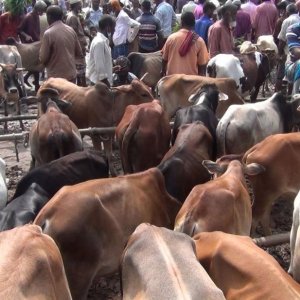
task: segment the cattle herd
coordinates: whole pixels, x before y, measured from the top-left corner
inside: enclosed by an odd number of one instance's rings
[[[7,95],[17,94],[22,97],[22,103],[37,103],[39,117],[30,130],[29,143],[32,160],[30,170],[18,182],[13,196],[8,200],[4,159],[0,160],[0,299],[87,299],[89,290],[98,278],[119,272],[123,299],[300,299],[300,237],[298,233],[300,214],[300,172],[300,159],[300,135],[297,130],[300,123],[300,95],[287,96],[283,93],[276,93],[263,102],[243,103],[243,85],[239,90],[236,78],[214,78],[179,74],[164,77],[157,82],[155,98],[145,82],[137,80],[128,85],[110,88],[100,82],[88,87],[80,87],[62,78],[49,78],[39,87],[36,96],[22,95],[22,84],[11,92],[8,87],[17,81],[17,65],[13,65],[14,69],[3,82]],[[273,257],[256,245],[253,239],[259,227],[265,235],[272,235],[271,209],[276,200],[289,192],[295,196],[293,219],[290,237],[291,260],[287,274]],[[94,149],[86,149],[79,129],[91,127],[116,127],[113,131],[90,135]],[[116,148],[119,152],[124,175],[118,176],[113,161]],[[19,113],[20,101],[14,100]],[[0,65],[3,73],[8,65]]]

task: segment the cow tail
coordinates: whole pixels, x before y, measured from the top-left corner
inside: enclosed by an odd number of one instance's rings
[[[123,158],[122,162],[123,164],[124,173],[132,173],[133,171],[129,156],[129,146],[133,136],[137,132],[139,121],[137,117],[133,117],[133,119],[130,123],[128,127],[127,127],[122,140],[121,147],[121,151]]]
[[[220,122],[219,125],[222,125],[217,127],[217,157],[220,157],[226,154],[226,135],[227,129],[229,125],[230,121],[227,121],[225,124]]]

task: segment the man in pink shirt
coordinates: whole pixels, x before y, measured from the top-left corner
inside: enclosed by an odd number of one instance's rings
[[[221,9],[222,19],[218,21],[213,25],[209,28],[208,39],[208,48],[211,58],[221,53],[225,54],[229,54],[234,53],[234,43],[232,30],[236,25],[236,19],[237,7],[232,4],[225,4]]]
[[[276,7],[272,1],[268,0],[263,0],[265,1],[261,4],[257,6],[256,12],[253,24],[252,25],[253,29],[253,33],[252,35],[256,41],[258,37],[262,35],[272,35],[275,28],[276,23],[278,16],[278,12]]]
[[[254,21],[255,16],[257,7],[252,1],[254,0],[248,0],[245,4],[244,0],[240,2],[244,3],[241,6],[241,10],[249,14],[251,19],[251,23],[255,22]]]

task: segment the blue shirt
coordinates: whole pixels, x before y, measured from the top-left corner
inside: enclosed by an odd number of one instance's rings
[[[157,51],[158,46],[157,37],[157,33],[161,31],[161,28],[159,19],[155,17],[152,13],[148,12],[150,13],[143,13],[139,18],[138,16],[137,20],[140,24],[138,36],[139,36],[139,44],[140,48],[144,49],[144,50],[152,52]]]
[[[195,31],[205,42],[207,46],[208,43],[208,32],[209,28],[213,23],[213,22],[208,16],[204,15],[200,18],[200,19],[196,21],[195,27]]]
[[[287,30],[286,36],[288,49],[289,49],[289,53],[293,48],[300,48],[300,23],[296,23],[296,24],[289,26]],[[293,61],[293,63],[296,59],[291,55],[291,61]]]

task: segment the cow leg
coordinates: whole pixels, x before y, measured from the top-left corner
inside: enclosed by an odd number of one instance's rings
[[[261,219],[260,223],[261,223],[264,235],[271,235],[272,233],[270,227],[270,217],[272,205],[269,205],[271,206],[267,208],[264,213]]]
[[[27,86],[31,87],[31,85],[28,81],[29,78],[32,74],[32,72],[28,71],[24,77],[24,82]]]
[[[254,91],[251,92],[250,98],[250,102],[252,103],[256,102],[257,97],[259,92],[260,86],[255,86]],[[264,94],[264,85],[262,88]],[[264,95],[263,96],[264,98]]]
[[[35,88],[35,92],[36,92],[38,91],[40,87],[39,80],[39,72],[33,72],[34,78],[34,83],[33,81]]]
[[[7,117],[8,115],[7,100],[8,99],[4,99],[4,116]],[[5,121],[4,124],[4,133],[8,133],[8,128],[7,121]]]
[[[20,100],[19,98],[16,102],[16,111],[18,116],[22,115],[21,114],[21,109]],[[20,126],[22,131],[26,130],[25,129],[24,125],[22,120],[19,120]]]

